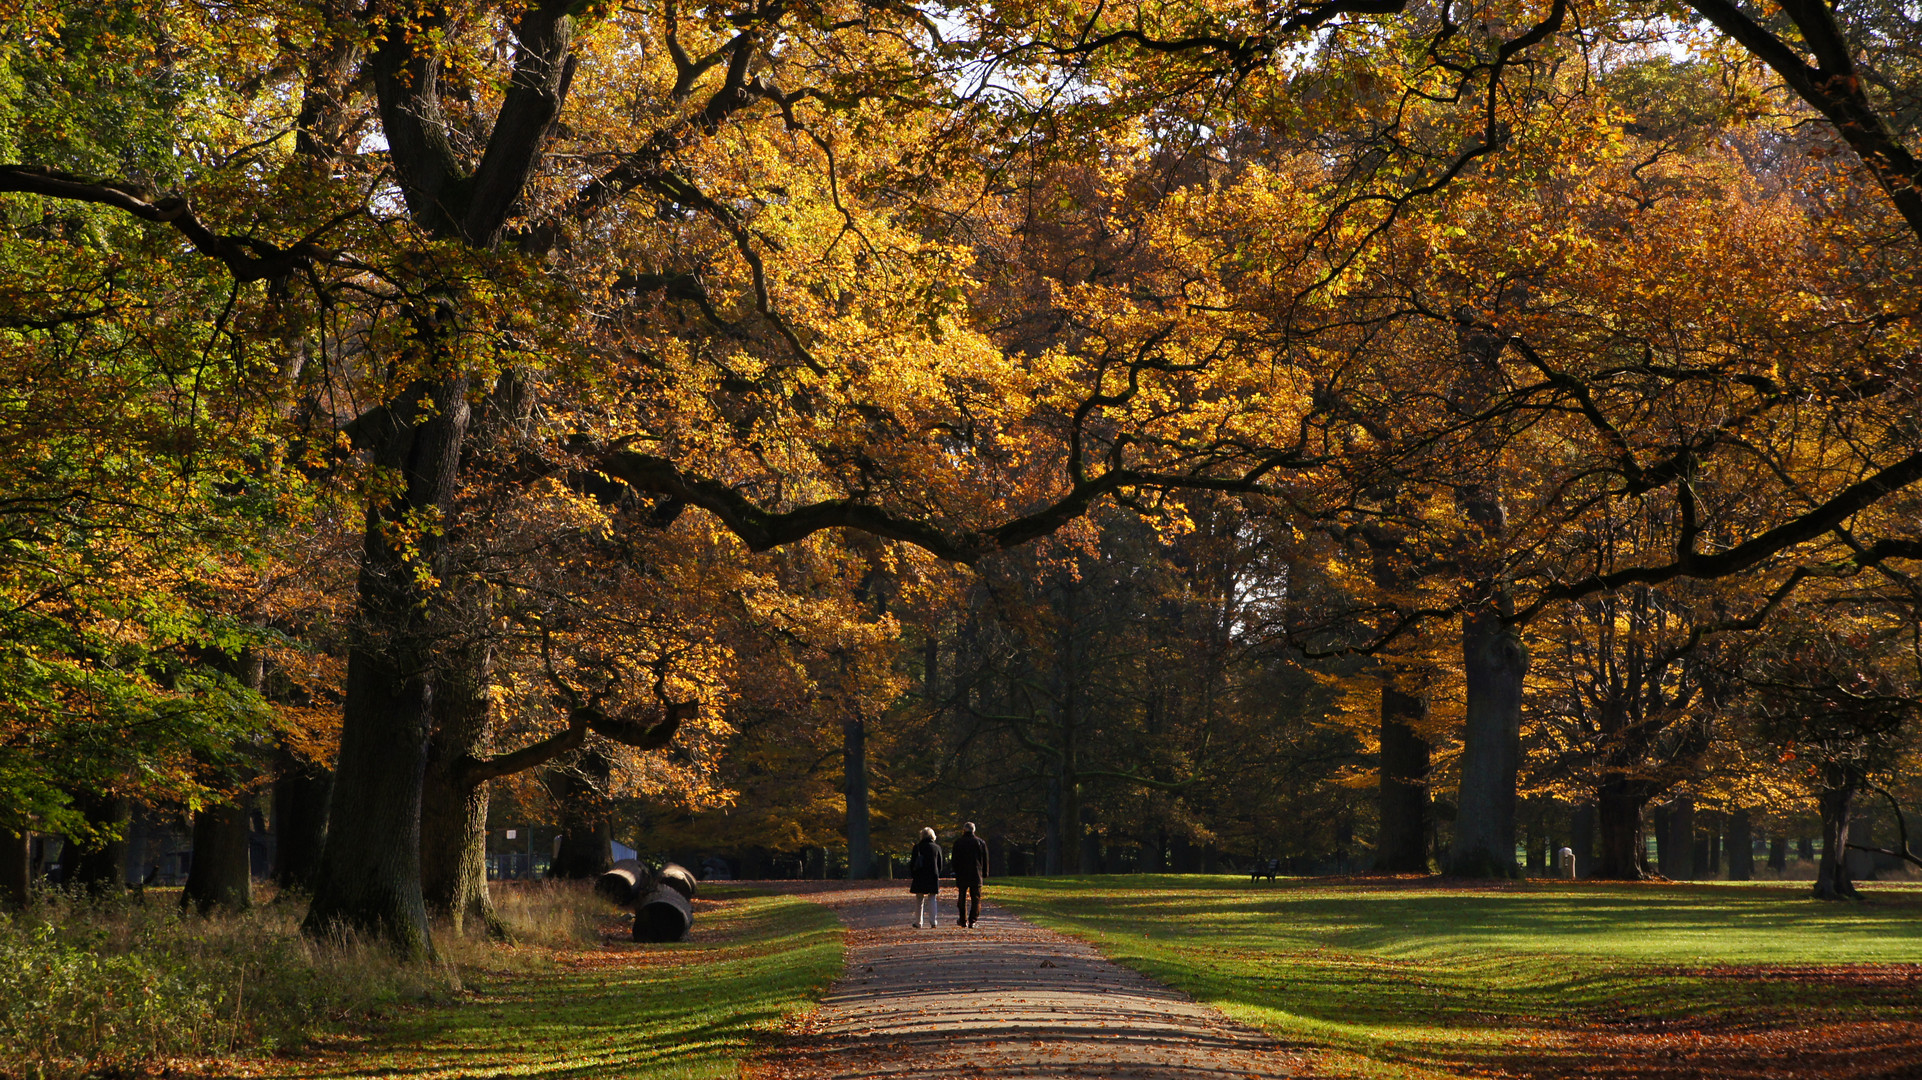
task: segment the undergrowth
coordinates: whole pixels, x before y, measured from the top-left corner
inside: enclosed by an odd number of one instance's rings
[[[158,1060],[266,1052],[301,1043],[316,1032],[389,1014],[403,1005],[449,999],[462,989],[461,969],[482,962],[489,945],[439,930],[440,961],[424,965],[403,964],[376,943],[346,936],[318,942],[298,933],[305,906],[296,896],[258,905],[244,913],[203,917],[181,911],[175,891],[151,890],[144,895],[94,896],[48,891],[24,912],[0,916],[0,1076],[13,1080],[55,1080],[122,1073]],[[608,909],[583,888],[543,885],[498,891],[502,918],[518,936],[555,943],[592,939]]]

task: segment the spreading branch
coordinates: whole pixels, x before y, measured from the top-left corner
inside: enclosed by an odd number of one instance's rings
[[[238,282],[283,279],[330,257],[310,237],[284,248],[251,236],[218,234],[199,218],[189,198],[176,194],[159,197],[142,185],[120,180],[90,178],[39,166],[16,164],[0,164],[0,192],[13,192],[112,207],[145,221],[171,226],[202,254],[220,260]]]

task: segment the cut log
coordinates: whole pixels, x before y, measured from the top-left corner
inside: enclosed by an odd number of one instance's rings
[[[654,875],[646,866],[633,859],[617,861],[610,870],[600,876],[595,885],[596,894],[619,907],[631,907],[641,897],[651,891],[655,884]]]
[[[635,909],[632,937],[637,942],[673,942],[683,940],[691,926],[692,910],[688,899],[675,889],[663,885],[653,890]]]
[[[697,881],[694,875],[685,868],[676,863],[668,862],[663,867],[658,876],[658,884],[673,889],[686,899],[692,899],[696,893]]]

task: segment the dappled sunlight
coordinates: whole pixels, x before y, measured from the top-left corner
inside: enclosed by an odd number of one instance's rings
[[[697,932],[686,942],[662,946],[625,943],[546,950],[543,967],[474,971],[468,978],[470,993],[452,1006],[416,1010],[376,1033],[258,1072],[294,1080],[342,1080],[371,1076],[472,1077],[477,1061],[493,1076],[698,1078],[735,1076],[741,1059],[768,1039],[792,1013],[810,1006],[841,968],[841,930],[830,914],[816,905],[784,898],[744,897],[704,904]]]
[[[1801,887],[1561,883],[1450,884],[1434,879],[1389,882],[1300,880],[1250,886],[1245,879],[1158,877],[1004,882],[1001,894],[1016,910],[1095,944],[1105,955],[1283,1037],[1357,1056],[1355,1072],[1408,1076],[1493,1074],[1631,1076],[1633,1069],[1591,1071],[1593,1062],[1641,1040],[1659,1042],[1671,1056],[1702,1062],[1700,1077],[1759,1077],[1799,1041],[1837,1040],[1870,1061],[1896,1061],[1922,1039],[1914,997],[1922,979],[1922,889],[1883,888],[1868,902],[1841,906],[1807,900]],[[1843,1070],[1832,1075],[1893,1075]]]

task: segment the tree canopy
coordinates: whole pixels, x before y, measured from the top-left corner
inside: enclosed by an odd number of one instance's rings
[[[839,798],[852,861],[866,860],[869,771],[914,768],[926,782],[879,785],[882,809],[997,788],[1050,824],[1056,869],[1081,862],[1082,787],[1141,796],[1113,827],[1250,841],[1379,782],[1378,833],[1420,846],[1432,793],[1450,790],[1453,870],[1512,872],[1519,792],[1575,793],[1633,838],[1644,804],[1680,785],[1751,806],[1764,792],[1893,790],[1911,736],[1916,494],[1922,471],[1912,274],[1921,228],[1911,19],[1872,5],[1359,0],[1296,4],[484,1],[10,2],[0,61],[0,432],[0,827],[110,833],[71,802],[101,789],[194,812],[320,764],[334,777],[308,928],[369,930],[425,955],[430,912],[489,921],[480,858],[492,785],[553,803],[572,836],[603,837],[611,798],[696,810],[756,799],[761,842],[813,840]],[[1876,764],[1799,780],[1765,760],[1794,724],[1839,693],[1895,702],[1849,730]],[[1837,641],[1874,642],[1877,664],[1854,681],[1839,677]],[[823,788],[822,754],[840,742],[841,792]],[[1027,762],[985,783],[982,761]]]

